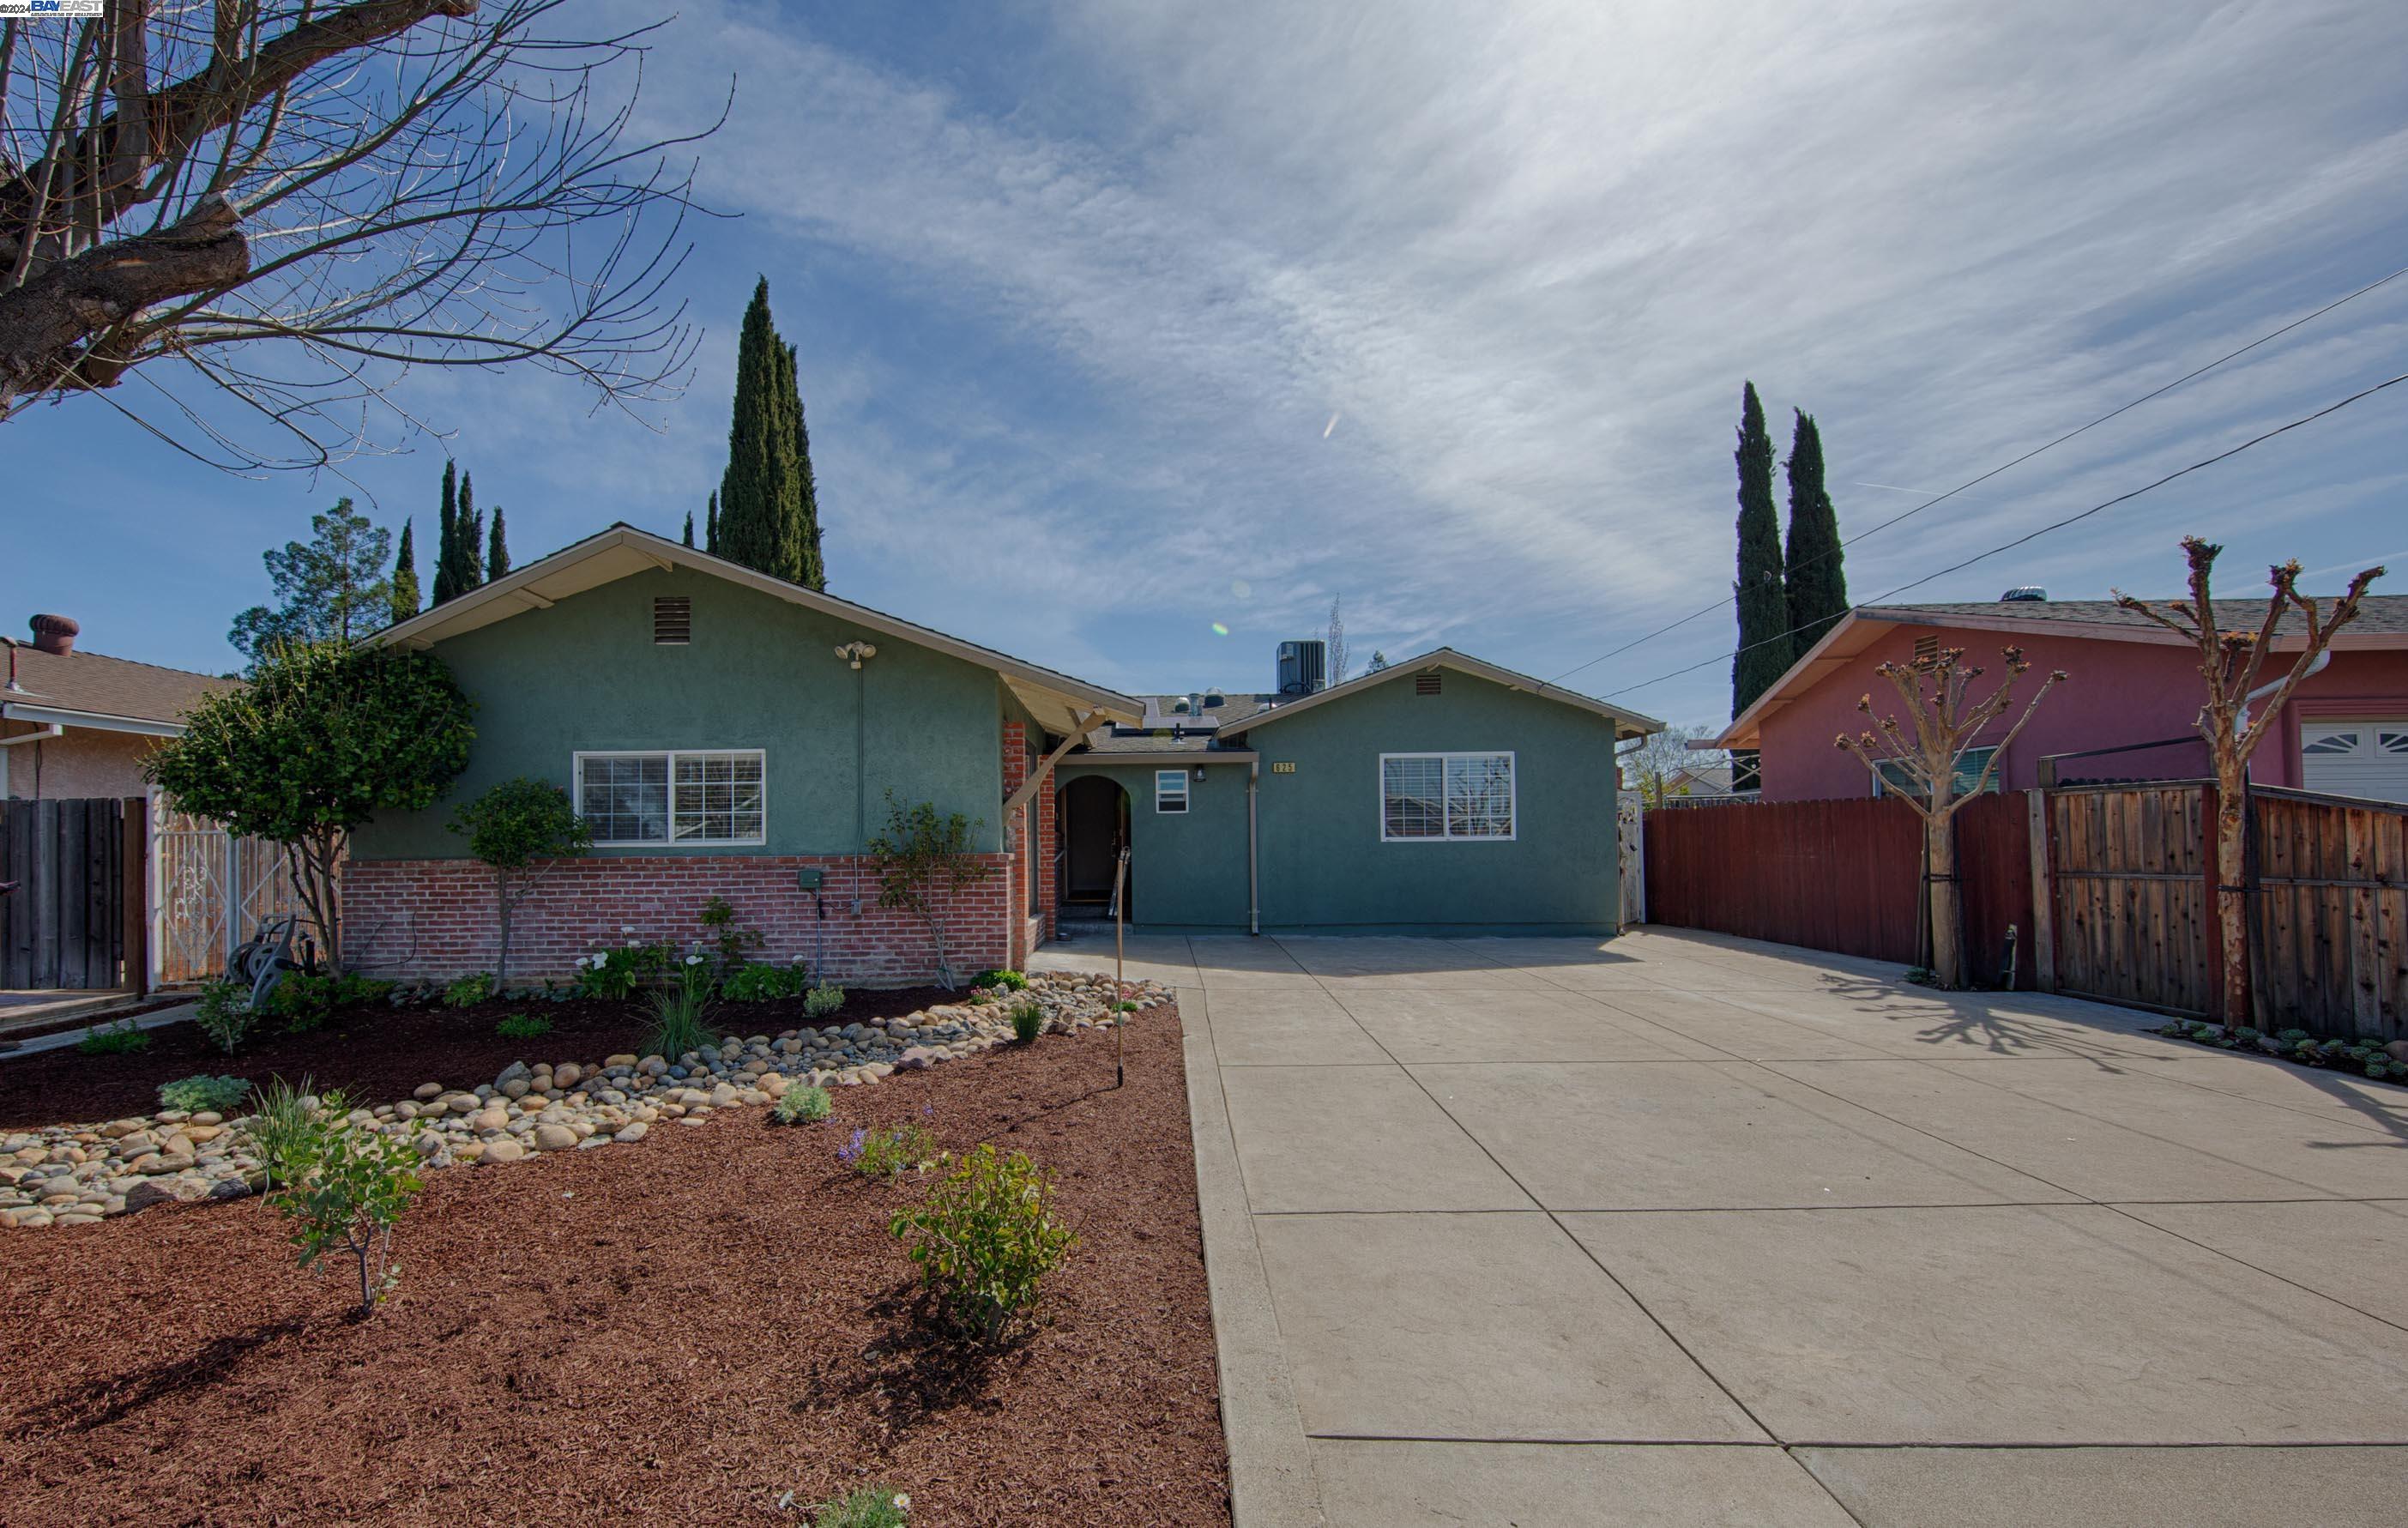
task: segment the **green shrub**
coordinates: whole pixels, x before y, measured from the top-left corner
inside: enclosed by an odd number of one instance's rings
[[[932,1133],[914,1122],[873,1132],[858,1127],[838,1153],[840,1160],[865,1176],[892,1177],[925,1167],[939,1158],[938,1145]]]
[[[645,1042],[646,1052],[673,1060],[716,1041],[704,1023],[710,1007],[710,981],[698,963],[686,965],[679,977],[650,993],[653,1018]]]
[[[809,986],[809,973],[800,963],[781,966],[765,962],[752,962],[737,965],[725,973],[721,982],[721,995],[728,1001],[743,1002],[763,1002],[794,997],[804,993]]]
[[[494,979],[490,973],[478,973],[465,975],[448,984],[444,990],[444,1002],[453,1008],[465,1008],[486,1001],[493,996],[494,989]]]
[[[1051,1176],[1018,1151],[1000,1159],[991,1144],[982,1144],[955,1165],[917,1207],[897,1213],[890,1223],[890,1234],[910,1242],[910,1255],[921,1267],[923,1281],[952,1325],[978,1340],[994,1343],[1038,1303],[1040,1279],[1059,1264],[1077,1242],[1076,1234],[1054,1215]]]
[[[630,936],[624,944],[578,959],[579,990],[581,996],[617,1001],[628,999],[641,982],[666,970],[675,959],[675,948],[666,941],[648,943]]]
[[[816,1018],[824,1017],[839,1010],[846,1001],[846,993],[842,987],[832,983],[822,982],[810,987],[804,1000],[806,1017]]]
[[[494,1031],[498,1037],[510,1040],[532,1040],[549,1032],[554,1028],[551,1019],[538,1016],[521,1013],[506,1016],[495,1023]]]
[[[278,1208],[294,1227],[292,1239],[302,1269],[314,1268],[328,1252],[348,1252],[355,1258],[360,1284],[360,1315],[366,1316],[398,1286],[400,1268],[391,1256],[392,1230],[422,1186],[415,1171],[419,1158],[410,1141],[353,1124],[331,1103],[308,1116],[285,1148],[283,1184],[275,1200]]]
[[[1015,1039],[1024,1044],[1033,1042],[1042,1031],[1045,1015],[1041,1006],[1034,1002],[1025,1002],[1014,1005],[1010,1014]]]
[[[844,1495],[829,1499],[804,1508],[810,1515],[810,1528],[907,1528],[910,1496],[882,1488],[861,1488]],[[781,1509],[792,1507],[794,1493],[789,1491],[778,1503]]]
[[[236,1111],[252,1090],[248,1079],[227,1075],[197,1074],[160,1085],[157,1093],[162,1110],[181,1110],[193,1113],[208,1112],[229,1115]]]
[[[251,1006],[248,989],[235,981],[220,979],[204,983],[197,1006],[194,1023],[222,1051],[229,1055],[237,1050],[260,1017]]]
[[[832,1097],[826,1088],[816,1086],[790,1087],[772,1107],[772,1119],[781,1124],[813,1123],[827,1118],[833,1110]]]
[[[133,1054],[146,1050],[151,1045],[151,1036],[136,1026],[131,1016],[117,1025],[92,1029],[78,1041],[77,1049],[82,1054],[94,1056]]]
[[[1025,989],[1028,984],[1026,976],[1019,971],[1009,969],[995,969],[982,973],[972,980],[971,987],[984,988],[1003,988],[1017,991]]]
[[[348,1100],[338,1091],[330,1091],[323,1099],[312,1100],[310,1079],[305,1076],[297,1088],[279,1076],[256,1089],[251,1133],[263,1175],[263,1190],[292,1181],[306,1141],[313,1130],[321,1107],[348,1114]]]
[[[1133,1001],[1122,1000],[1115,1002],[1113,1006],[1113,1012],[1120,1014],[1139,1012],[1140,1005]]]
[[[264,1005],[267,1015],[280,1020],[286,1032],[306,1032],[318,1029],[337,1009],[382,1000],[394,990],[396,984],[352,973],[337,976],[295,972],[285,974],[270,990]]]
[[[495,986],[506,986],[515,912],[543,877],[566,859],[584,856],[592,846],[592,833],[564,789],[552,783],[523,776],[496,783],[476,800],[456,809],[449,830],[466,838],[471,855],[494,871],[498,937],[494,971]]]
[[[737,909],[723,896],[714,894],[707,901],[697,915],[697,921],[703,926],[718,954],[722,971],[732,971],[745,964],[748,951],[761,947],[766,943],[758,929],[738,927]]]

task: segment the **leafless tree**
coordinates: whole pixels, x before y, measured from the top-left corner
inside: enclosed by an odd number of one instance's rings
[[[2358,617],[2365,589],[2386,570],[2380,565],[2359,571],[2329,611],[2296,589],[2301,567],[2296,559],[2270,569],[2271,597],[2255,630],[2219,628],[2211,591],[2211,570],[2223,547],[2188,536],[2181,543],[2188,563],[2188,599],[2157,606],[2115,590],[2118,605],[2146,616],[2196,646],[2208,696],[2196,723],[2206,742],[2217,785],[2216,858],[2221,1015],[2226,1024],[2243,1024],[2250,1016],[2251,994],[2245,957],[2247,934],[2246,889],[2247,771],[2252,754],[2274,727],[2293,692],[2321,663],[2335,634]],[[2259,679],[2286,613],[2297,611],[2304,621],[2303,642],[2286,671],[2260,690]]]
[[[2008,748],[2064,671],[2052,672],[1996,745],[1966,790],[1956,789],[1959,765],[1983,730],[2011,709],[2014,684],[2030,670],[2019,647],[2001,650],[2009,671],[1986,698],[1974,701],[1971,691],[1985,669],[1963,664],[1964,650],[1953,647],[1903,663],[1885,662],[1875,670],[1897,692],[1912,719],[1911,729],[1892,714],[1855,736],[1839,734],[1836,745],[1856,756],[1923,819],[1929,866],[1928,894],[1934,978],[1944,987],[1965,986],[1965,961],[1960,938],[1953,816],[1969,800],[1984,792]],[[1858,711],[1870,717],[1873,700],[1869,693],[1857,702]]]
[[[1350,658],[1341,611],[1341,597],[1334,596],[1330,609],[1326,637],[1326,682],[1333,685],[1343,682],[1348,676]]]
[[[1684,785],[1685,774],[1729,765],[1729,753],[1722,750],[1690,748],[1689,743],[1713,739],[1720,729],[1709,726],[1671,726],[1647,736],[1638,746],[1617,757],[1629,788],[1638,794],[1646,808],[1661,807],[1671,798],[1696,793]]]
[[[323,466],[369,445],[372,423],[408,419],[388,390],[412,366],[489,368],[528,361],[582,381],[601,404],[630,406],[673,393],[691,359],[693,331],[663,291],[680,261],[692,170],[670,156],[710,132],[651,141],[631,130],[649,28],[597,37],[562,35],[567,0],[105,0],[100,15],[73,23],[10,19],[0,29],[0,421],[76,394],[98,396],[186,453],[228,469]]]

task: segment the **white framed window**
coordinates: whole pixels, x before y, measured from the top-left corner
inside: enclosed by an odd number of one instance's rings
[[[1997,751],[1995,747],[1986,746],[1969,749],[1958,758],[1952,779],[1951,799],[1967,795]],[[1877,767],[1875,795],[1903,794],[1921,795],[1920,788],[1910,780],[1903,766],[1885,759]],[[1984,793],[1998,794],[2001,789],[1999,774],[1992,774]]]
[[[1154,796],[1157,813],[1169,814],[1183,814],[1188,811],[1190,778],[1185,769],[1155,771]]]
[[[1382,842],[1510,841],[1516,837],[1515,756],[1511,752],[1383,754],[1379,757]]]
[[[760,845],[766,842],[766,754],[761,750],[580,751],[574,756],[575,797],[580,815],[590,825],[596,845],[692,844]]]

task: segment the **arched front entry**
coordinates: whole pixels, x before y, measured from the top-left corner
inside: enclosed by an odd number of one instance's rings
[[[1061,837],[1059,906],[1063,919],[1108,917],[1118,856],[1130,841],[1130,797],[1118,782],[1101,775],[1085,775],[1068,782],[1058,790],[1057,817]],[[1124,916],[1134,922],[1133,884],[1124,888]]]

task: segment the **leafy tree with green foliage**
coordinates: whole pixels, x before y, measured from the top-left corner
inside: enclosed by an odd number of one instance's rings
[[[824,588],[813,480],[808,457],[808,439],[797,385],[796,352],[779,337],[770,313],[767,279],[761,278],[745,313],[738,339],[738,372],[729,439],[729,459],[720,492],[713,551],[761,571],[816,590]]]
[[[1383,650],[1375,649],[1366,668],[1366,673],[1375,673],[1383,671],[1393,665]]]
[[[512,567],[507,545],[503,508],[497,504],[494,511],[485,560],[485,577],[487,582],[495,582],[508,575]]]
[[[1015,1319],[1036,1305],[1041,1280],[1079,1244],[1077,1234],[1059,1218],[1053,1200],[1053,1176],[1018,1150],[999,1159],[992,1143],[981,1143],[967,1157],[947,1159],[953,1169],[917,1207],[897,1212],[890,1220],[890,1234],[910,1241],[909,1255],[921,1266],[923,1280],[949,1321],[969,1337],[990,1344],[1001,1339]]]
[[[1734,655],[1732,714],[1734,718],[1777,680],[1791,662],[1781,526],[1772,494],[1773,450],[1756,392],[1752,382],[1746,382],[1735,460],[1738,471],[1737,569],[1734,592],[1738,622],[1739,651]]]
[[[256,667],[276,645],[327,641],[346,642],[381,627],[392,612],[392,591],[384,572],[391,535],[354,511],[352,499],[344,497],[331,511],[311,516],[312,540],[307,544],[295,541],[262,555],[279,600],[275,607],[255,606],[238,614],[229,633],[229,641]]]
[[[416,568],[412,520],[406,517],[389,585],[391,615],[394,625],[408,620],[419,613],[421,607],[421,590]]]
[[[683,545],[690,549],[695,547],[694,516],[688,511],[684,516],[681,541]]]
[[[185,811],[217,820],[236,836],[258,836],[283,846],[288,872],[332,972],[345,969],[337,881],[351,831],[378,812],[423,810],[434,803],[466,765],[472,737],[471,705],[443,663],[433,655],[394,648],[351,648],[337,641],[279,646],[259,665],[247,687],[208,696],[191,713],[183,736],[163,742],[146,759],[145,773]]]
[[[593,844],[590,828],[577,814],[567,793],[554,784],[519,776],[497,784],[455,811],[449,830],[466,838],[471,855],[494,872],[498,936],[498,949],[494,974],[496,987],[506,986],[513,915],[543,877],[563,859],[583,856]]]
[[[1833,503],[1826,488],[1824,455],[1814,417],[1797,410],[1792,449],[1786,464],[1789,509],[1784,579],[1785,615],[1793,629],[1790,661],[1805,655],[1848,611],[1842,543]]]
[[[867,850],[882,884],[880,906],[910,911],[920,916],[930,931],[939,984],[951,990],[958,985],[949,960],[941,901],[952,893],[995,875],[995,868],[979,858],[973,848],[975,829],[982,824],[957,813],[940,815],[932,802],[903,805],[890,789],[887,793],[889,824],[868,841]]]

